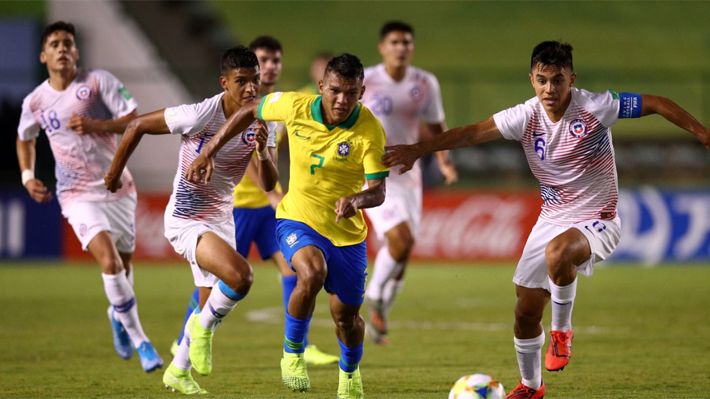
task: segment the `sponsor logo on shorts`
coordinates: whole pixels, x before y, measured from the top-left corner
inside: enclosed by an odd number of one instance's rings
[[[587,127],[584,121],[580,119],[574,119],[570,124],[569,130],[572,135],[577,138],[581,138],[585,136],[587,133]]]
[[[82,223],[79,228],[79,232],[80,236],[84,236],[87,232],[88,231],[88,227],[84,224]]]
[[[90,98],[92,93],[90,88],[88,86],[84,85],[77,89],[76,95],[79,100],[86,100]]]
[[[298,242],[297,236],[295,233],[291,233],[286,239],[287,244],[291,247],[294,245]]]

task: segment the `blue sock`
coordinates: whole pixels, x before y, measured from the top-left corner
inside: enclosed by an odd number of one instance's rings
[[[283,298],[284,312],[288,315],[288,305],[291,295],[297,284],[297,276],[282,276]],[[303,345],[304,347],[308,346],[308,327],[307,325]]]
[[[351,348],[342,343],[338,337],[338,342],[340,346],[341,350],[341,355],[340,359],[339,364],[340,369],[348,373],[354,372],[358,367],[363,355],[363,343],[359,344],[357,347]]]
[[[304,341],[308,330],[308,326],[312,317],[311,316],[304,320],[292,317],[287,311],[286,315],[285,330],[284,348],[287,353],[303,353],[305,349]]]
[[[178,340],[178,345],[180,344],[184,336],[184,332],[185,326],[189,318],[195,309],[199,307],[199,289],[195,288],[194,292],[193,292],[187,308],[182,327]]]

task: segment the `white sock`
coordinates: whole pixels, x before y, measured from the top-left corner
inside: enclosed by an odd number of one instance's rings
[[[571,320],[577,286],[577,278],[570,284],[566,286],[556,286],[548,276],[550,288],[552,305],[551,308],[551,326],[552,330],[565,332],[570,330],[572,327]]]
[[[378,301],[383,300],[383,291],[386,283],[394,276],[399,264],[391,255],[387,246],[385,245],[379,250],[374,263],[374,269],[369,283],[367,287],[366,294],[367,298],[371,301]]]
[[[237,306],[238,301],[235,301],[229,298],[220,290],[218,285],[214,286],[207,301],[199,316],[199,321],[203,328],[208,329],[213,329],[217,323]]]
[[[542,385],[541,356],[541,350],[545,342],[545,336],[544,331],[541,335],[535,338],[529,339],[519,339],[514,337],[514,341],[521,377],[522,383],[528,387],[537,389]]]
[[[191,340],[186,332],[180,344],[175,356],[172,361],[175,366],[183,370],[190,370],[192,366],[189,357],[189,341]]]
[[[113,275],[102,274],[106,294],[109,301],[114,307],[114,318],[121,323],[128,334],[133,344],[137,349],[143,342],[149,342],[149,340],[143,331],[138,315],[137,306],[133,289],[129,283],[123,271]]]
[[[396,298],[401,291],[404,284],[404,280],[397,280],[393,278],[386,282],[386,283],[382,293],[383,309],[386,315],[387,313],[388,315],[393,306]]]

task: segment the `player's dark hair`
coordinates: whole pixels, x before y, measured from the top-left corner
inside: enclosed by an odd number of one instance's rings
[[[347,80],[354,79],[364,80],[364,68],[359,58],[353,55],[345,53],[331,59],[328,63],[324,72],[324,76],[331,72],[336,73]]]
[[[536,65],[545,66],[555,66],[561,69],[568,69],[573,72],[573,66],[572,47],[569,43],[565,43],[558,41],[546,41],[539,44],[534,48],[531,59],[531,71]]]
[[[230,71],[241,68],[258,68],[259,64],[258,60],[254,52],[242,45],[238,45],[227,50],[222,54],[221,61],[221,73],[225,76],[229,75]]]
[[[380,33],[381,40],[385,38],[388,34],[394,31],[410,33],[413,37],[414,33],[412,26],[404,22],[400,21],[389,21],[382,26]]]
[[[274,51],[283,52],[281,43],[273,37],[268,35],[262,35],[253,40],[249,46],[250,51],[254,51],[257,49],[264,49],[268,51]]]
[[[53,33],[57,31],[65,31],[71,34],[76,38],[75,29],[74,25],[72,23],[68,23],[63,21],[57,21],[45,27],[41,35],[40,42],[41,48],[44,48],[45,43],[48,37]]]

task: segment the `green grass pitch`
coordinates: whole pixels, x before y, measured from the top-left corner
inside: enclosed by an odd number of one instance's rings
[[[592,279],[581,278],[574,315],[575,339],[571,363],[562,373],[543,372],[549,398],[708,398],[710,390],[710,289],[710,268],[672,265],[653,269],[625,266],[599,267]],[[145,375],[136,356],[128,362],[118,358],[113,349],[100,273],[97,266],[67,265],[3,264],[0,268],[0,337],[2,344],[0,359],[0,398],[174,398],[182,396],[162,389],[162,371]],[[500,379],[508,390],[517,385],[518,371],[512,341],[513,310],[515,299],[511,265],[419,264],[410,269],[404,291],[392,314],[391,347],[376,347],[367,343],[361,367],[367,398],[446,398],[453,382],[462,375],[480,371]],[[313,389],[306,394],[293,394],[281,385],[279,365],[282,341],[281,289],[275,266],[256,264],[253,291],[219,327],[215,337],[212,376],[194,378],[216,398],[334,398],[337,387],[337,366],[309,367]],[[178,332],[192,285],[187,265],[150,265],[138,263],[135,284],[143,327],[167,363],[170,359],[168,348]],[[326,303],[326,294],[321,293],[309,336],[312,343],[333,354],[338,349]],[[544,321],[549,331],[549,308]]]

